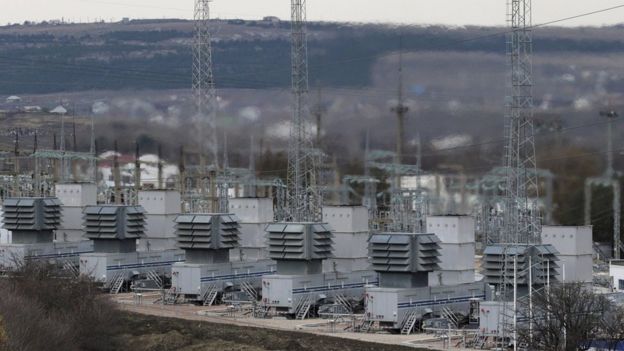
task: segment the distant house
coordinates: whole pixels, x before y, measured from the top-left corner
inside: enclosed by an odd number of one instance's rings
[[[41,110],[43,109],[39,106],[24,106],[23,109],[24,112],[34,113],[43,111]]]
[[[22,101],[21,97],[17,96],[10,96],[6,98],[6,102],[9,103],[18,103]]]
[[[263,18],[264,23],[265,22],[276,23],[276,24],[281,22],[280,18],[279,18],[275,16],[267,16]]]
[[[50,111],[51,114],[62,115],[66,115],[68,111],[67,110],[67,109],[60,105]]]

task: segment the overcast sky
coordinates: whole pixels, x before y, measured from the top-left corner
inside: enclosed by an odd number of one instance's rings
[[[458,25],[474,24],[487,25],[504,25],[506,0],[308,0],[308,19],[313,20],[367,22],[391,22],[413,24],[435,24]],[[0,24],[22,22],[26,20],[64,19],[75,21],[83,21],[97,19],[118,20],[124,17],[137,18],[192,18],[193,0],[2,0],[5,4],[0,12]],[[290,1],[286,0],[214,0],[212,5],[213,17],[254,19],[269,15],[274,15],[288,20]],[[535,24],[551,21],[624,4],[624,0],[533,0]],[[624,7],[610,11],[560,23],[567,26],[589,25],[596,26],[624,22]]]

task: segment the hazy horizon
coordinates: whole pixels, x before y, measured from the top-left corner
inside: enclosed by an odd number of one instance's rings
[[[315,21],[359,22],[410,24],[437,24],[453,26],[473,25],[496,26],[505,25],[506,0],[472,0],[468,1],[448,0],[387,0],[383,2],[340,0],[308,0],[308,20]],[[170,0],[153,0],[149,4],[144,0],[56,0],[52,3],[48,0],[23,0],[13,3],[0,14],[0,24],[60,19],[72,22],[91,22],[95,20],[117,21],[125,17],[138,19],[145,18],[173,18],[190,19],[193,13],[193,0],[186,0],[185,4],[176,3],[172,5]],[[290,15],[290,1],[284,0],[214,0],[211,6],[212,18],[229,18],[256,19],[266,16],[276,16],[287,21]],[[543,0],[533,2],[533,24],[539,24],[596,11],[611,7],[624,5],[622,0],[603,0],[598,3],[575,0]],[[621,18],[624,14],[624,7],[558,23],[562,26],[593,26],[614,25],[622,22]]]

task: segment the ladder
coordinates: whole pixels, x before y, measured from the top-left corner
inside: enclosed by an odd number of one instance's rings
[[[296,310],[296,319],[299,320],[303,320],[307,317],[312,305],[311,297],[307,296],[301,300],[301,301]]]
[[[163,285],[163,280],[155,271],[151,270],[149,271],[147,271],[146,274],[147,279],[152,281],[155,282],[159,289],[162,289]]]
[[[456,330],[459,326],[459,319],[452,310],[451,310],[447,307],[443,307],[441,313],[442,317],[446,318],[451,324],[451,326]]]
[[[78,277],[80,274],[79,270],[71,261],[67,260],[66,259],[63,263],[63,270],[64,270],[69,273],[72,277]]]
[[[415,311],[412,311],[408,316],[403,325],[401,329],[401,334],[406,335],[407,335],[411,334],[414,328],[419,316]]]
[[[201,295],[202,304],[205,306],[212,306],[214,303],[219,292],[216,286],[212,285],[210,285],[206,287]]]
[[[255,288],[248,282],[244,281],[240,283],[240,287],[243,292],[245,292],[252,302],[253,301],[257,301],[258,299],[258,294]]]
[[[352,313],[353,309],[353,308],[349,300],[342,294],[336,294],[334,297],[334,302],[345,307],[349,312],[350,313]]]
[[[118,272],[114,277],[110,286],[110,294],[118,294],[120,291],[125,281],[125,273],[123,272]]]

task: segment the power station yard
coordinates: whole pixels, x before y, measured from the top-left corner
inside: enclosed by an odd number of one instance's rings
[[[358,333],[342,331],[343,325],[338,325],[332,333],[327,319],[309,319],[302,321],[297,321],[282,319],[257,319],[238,316],[227,317],[227,308],[223,306],[165,305],[154,303],[156,296],[145,295],[139,305],[134,294],[120,294],[112,297],[122,310],[132,312],[128,317],[130,324],[144,320],[139,329],[129,329],[141,333],[141,337],[128,339],[132,346],[136,343],[138,348],[129,347],[133,350],[288,350],[377,350],[381,351],[443,349],[443,344],[432,335],[425,334],[409,335],[402,335],[378,333]],[[160,339],[166,341],[161,348],[142,348],[153,344]],[[199,325],[187,321],[201,321]],[[218,317],[222,312],[224,317]],[[177,345],[167,343],[179,343]]]

